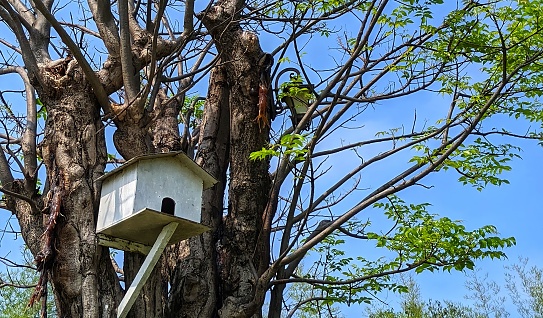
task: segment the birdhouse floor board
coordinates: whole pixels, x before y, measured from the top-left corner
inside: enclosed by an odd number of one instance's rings
[[[164,213],[148,209],[144,209],[99,231],[98,234],[104,234],[111,237],[121,239],[126,241],[139,243],[145,245],[152,246],[155,242],[162,229],[168,224],[173,222],[178,224],[177,228],[168,243],[170,245],[193,236],[196,236],[209,230],[209,228],[201,224]],[[120,244],[116,244],[115,240],[111,240],[105,245],[123,250],[126,243]],[[113,244],[119,246],[111,246]]]

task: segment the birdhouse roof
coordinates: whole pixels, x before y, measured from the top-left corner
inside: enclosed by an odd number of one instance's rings
[[[102,181],[116,174],[121,171],[127,167],[144,160],[159,160],[163,158],[167,158],[172,157],[176,159],[180,162],[186,167],[203,180],[203,185],[205,189],[212,187],[218,181],[212,176],[191,159],[182,151],[178,151],[176,152],[172,152],[151,154],[139,156],[133,158],[129,160],[120,166],[108,172],[102,176],[97,179],[97,181]]]

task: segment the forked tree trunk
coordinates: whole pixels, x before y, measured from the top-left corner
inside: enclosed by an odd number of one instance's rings
[[[270,185],[268,161],[250,161],[249,154],[260,149],[269,141],[269,127],[260,127],[255,119],[258,115],[258,91],[261,71],[257,64],[262,53],[256,34],[242,30],[235,22],[234,12],[240,12],[232,1],[220,1],[200,17],[210,31],[220,55],[220,61],[211,73],[203,120],[197,157],[198,163],[221,182],[203,193],[202,222],[210,227],[211,231],[182,243],[171,249],[168,258],[171,290],[166,317],[244,317],[261,316],[261,307],[254,305],[259,262],[263,258],[256,244],[262,228],[262,214],[266,206]],[[229,168],[228,213],[223,219],[223,201],[226,183],[226,173]]]

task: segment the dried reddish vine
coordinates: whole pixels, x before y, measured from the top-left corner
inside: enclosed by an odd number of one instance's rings
[[[45,318],[47,315],[47,306],[46,302],[47,298],[47,290],[48,276],[52,267],[55,255],[54,241],[56,224],[61,211],[62,199],[64,190],[63,183],[58,181],[63,179],[60,173],[57,180],[52,190],[52,195],[49,201],[48,208],[44,210],[49,212],[49,217],[43,234],[42,249],[36,256],[34,262],[36,265],[37,269],[40,273],[40,277],[35,289],[29,301],[28,307],[33,306],[37,301],[42,300],[42,305],[40,317]]]

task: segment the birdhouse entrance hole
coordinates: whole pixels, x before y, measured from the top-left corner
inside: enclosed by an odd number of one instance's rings
[[[161,210],[161,212],[166,213],[170,215],[174,215],[175,209],[175,202],[172,198],[166,197],[162,199]]]

